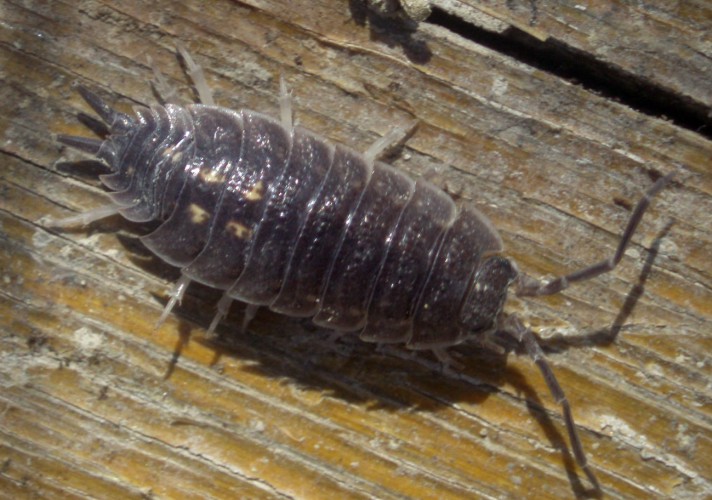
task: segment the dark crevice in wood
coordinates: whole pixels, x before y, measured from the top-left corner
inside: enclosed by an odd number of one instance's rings
[[[513,27],[501,33],[497,33],[483,29],[441,9],[435,8],[426,22],[441,26],[476,43],[516,59],[526,64],[559,77],[604,97],[614,100],[646,115],[669,120],[678,126],[692,131],[708,138],[712,138],[712,107],[683,96],[634,74],[597,59],[592,55],[574,48],[554,39],[541,41],[522,31]]]

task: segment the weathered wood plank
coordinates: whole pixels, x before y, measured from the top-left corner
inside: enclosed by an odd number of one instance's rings
[[[362,149],[394,125],[417,119],[421,126],[394,164],[417,175],[438,167],[445,184],[492,217],[520,268],[536,276],[574,269],[611,253],[632,204],[657,175],[677,170],[679,181],[656,200],[618,271],[549,299],[513,300],[509,308],[527,317],[548,341],[552,364],[571,401],[585,447],[606,493],[614,497],[689,496],[710,494],[711,452],[712,244],[712,143],[699,135],[636,112],[425,23],[413,32],[391,21],[365,26],[347,3],[256,1],[240,2],[108,1],[6,2],[1,13],[0,162],[0,336],[1,348],[0,489],[21,496],[287,497],[456,498],[479,496],[572,496],[587,485],[566,451],[565,432],[557,409],[536,369],[527,358],[501,359],[462,345],[454,353],[466,365],[459,377],[442,375],[428,353],[411,360],[397,350],[377,351],[374,346],[345,340],[336,347],[323,346],[327,335],[263,310],[245,335],[233,334],[241,320],[238,310],[218,329],[231,340],[226,347],[204,337],[219,294],[196,286],[166,325],[154,332],[164,296],[178,272],[151,258],[136,239],[145,229],[113,217],[84,230],[59,233],[46,220],[102,205],[104,196],[94,173],[64,164],[82,157],[55,144],[50,133],[86,134],[74,114],[88,110],[70,86],[77,80],[113,98],[119,107],[153,103],[147,54],[187,98],[191,92],[173,51],[181,39],[205,68],[220,105],[276,113],[279,75],[285,76],[294,92],[297,117],[302,124],[330,138]]]
[[[499,30],[515,27],[541,41],[561,44],[640,80],[710,108],[712,104],[711,68],[712,44],[710,33],[712,26],[712,4],[704,0],[686,0],[678,2],[558,1],[534,2],[527,0],[434,0],[433,5],[477,23],[483,14],[502,23]]]

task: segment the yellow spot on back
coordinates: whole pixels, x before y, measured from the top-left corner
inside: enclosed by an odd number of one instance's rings
[[[193,202],[189,207],[190,217],[191,215],[191,221],[195,224],[201,224],[208,220],[210,216],[210,213],[198,205]]]
[[[177,163],[181,161],[183,156],[183,152],[179,151],[177,151],[171,155],[171,160],[173,163]]]
[[[240,239],[249,239],[252,234],[252,230],[244,225],[236,221],[232,220],[226,224],[227,231],[231,233]]]
[[[205,168],[200,170],[199,177],[203,182],[208,183],[217,183],[225,181],[225,176],[221,173],[217,172],[214,170],[209,168]]]
[[[260,201],[263,197],[264,185],[261,180],[255,184],[249,192],[245,195],[245,199],[249,201]]]

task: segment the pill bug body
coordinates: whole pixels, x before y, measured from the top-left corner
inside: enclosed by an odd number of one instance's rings
[[[492,326],[516,272],[508,260],[495,255],[503,249],[500,237],[484,216],[472,208],[458,210],[449,195],[425,180],[412,181],[406,174],[344,146],[335,145],[299,127],[289,129],[275,119],[250,110],[235,111],[214,106],[194,105],[183,107],[170,104],[137,110],[134,117],[113,111],[95,95],[82,88],[81,93],[109,124],[110,133],[104,142],[90,144],[114,172],[102,178],[119,213],[132,222],[161,221],[156,231],[142,237],[143,243],[160,258],[181,269],[186,278],[226,291],[227,296],[255,305],[263,305],[290,316],[311,317],[316,324],[337,330],[359,332],[362,339],[374,342],[400,342],[417,349],[454,345]],[[62,142],[76,146],[70,138],[59,137]]]
[[[134,117],[115,111],[91,91],[79,86],[80,94],[102,119],[104,140],[58,135],[58,141],[103,159],[113,172],[100,178],[111,191],[112,205],[57,222],[59,226],[86,223],[117,212],[134,222],[159,221],[157,229],[141,238],[145,245],[164,261],[181,268],[182,276],[161,319],[167,315],[192,280],[224,291],[211,331],[235,298],[253,307],[262,306],[293,317],[310,317],[318,325],[342,332],[357,332],[362,340],[380,343],[402,343],[412,349],[431,349],[444,363],[452,363],[444,348],[473,339],[485,348],[501,351],[514,340],[535,361],[556,401],[560,405],[576,460],[596,489],[599,485],[587,462],[567,400],[534,335],[517,316],[501,313],[510,285],[515,284],[518,296],[556,294],[576,281],[584,281],[612,270],[619,262],[652,198],[669,183],[672,173],[657,180],[635,206],[613,257],[543,284],[519,272],[513,262],[502,255],[502,240],[486,217],[473,208],[458,208],[446,193],[423,179],[415,180],[374,158],[387,141],[363,154],[292,125],[286,89],[282,89],[280,121],[251,110],[234,111],[214,105],[199,68],[179,46],[203,103],[183,107],[173,104],[136,109]]]

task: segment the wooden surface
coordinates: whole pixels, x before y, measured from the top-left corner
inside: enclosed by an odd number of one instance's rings
[[[68,233],[51,228],[47,217],[62,217],[102,205],[106,201],[93,164],[71,164],[85,158],[56,144],[52,133],[91,135],[75,118],[88,109],[71,87],[79,81],[109,98],[120,108],[153,103],[148,55],[188,100],[192,94],[173,51],[180,39],[204,67],[220,105],[276,113],[279,75],[283,75],[294,92],[297,121],[331,139],[363,149],[391,128],[417,118],[421,125],[393,163],[415,175],[435,170],[442,184],[492,217],[519,268],[537,277],[573,270],[611,254],[634,201],[659,175],[675,171],[678,181],[656,199],[616,272],[549,298],[510,301],[508,309],[525,317],[540,334],[555,371],[570,400],[582,439],[605,496],[616,498],[712,497],[712,164],[712,142],[702,134],[644,114],[426,22],[416,27],[369,18],[355,1],[107,1],[4,1],[0,2],[0,270],[0,496],[63,498],[527,498],[590,496],[588,483],[569,455],[562,419],[535,366],[526,357],[489,355],[465,344],[452,352],[465,365],[458,375],[442,374],[432,356],[343,339],[330,346],[327,333],[262,310],[247,334],[238,334],[240,307],[219,327],[220,343],[205,336],[219,293],[196,286],[160,330],[153,327],[178,272],[154,258],[136,240],[147,228],[114,217]],[[570,17],[581,8],[539,1],[537,22],[504,2],[484,4],[479,12],[559,40],[596,57],[601,46],[617,45],[599,58],[684,97],[699,111],[711,107],[710,11],[692,2],[677,2],[678,12],[647,16],[645,29],[629,23],[628,4],[592,3],[580,20]],[[664,28],[683,34],[659,42]],[[638,59],[625,52],[643,49]]]
[[[608,65],[608,74],[597,75],[604,80],[619,71],[625,72],[627,83],[632,87],[656,86],[661,91],[671,91],[667,98],[676,97],[679,105],[701,113],[712,105],[712,86],[710,82],[712,43],[709,32],[712,15],[712,3],[706,0],[688,0],[680,2],[653,1],[649,2],[575,2],[559,1],[533,2],[529,0],[434,0],[434,4],[452,13],[476,20],[476,13],[485,13],[500,22],[503,29],[515,28],[551,46],[565,46],[574,53]]]

